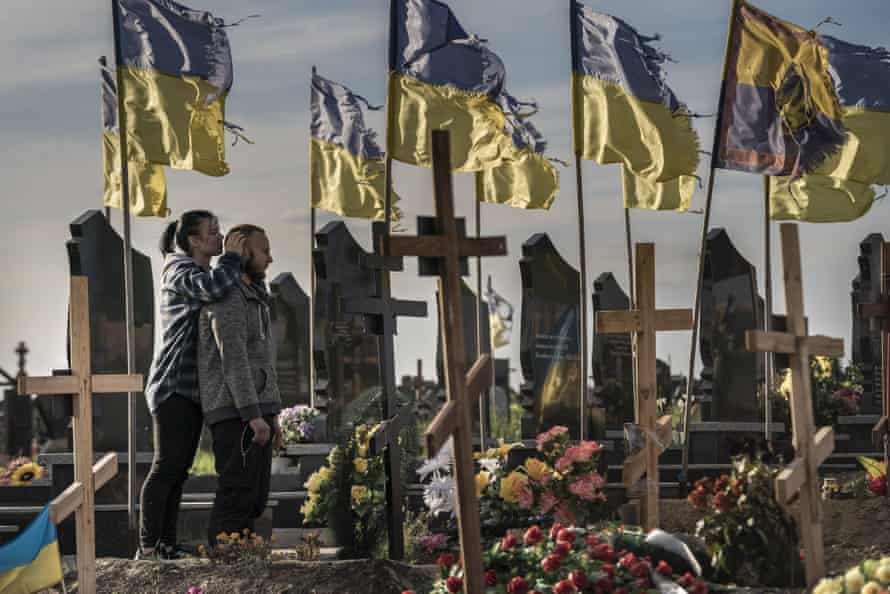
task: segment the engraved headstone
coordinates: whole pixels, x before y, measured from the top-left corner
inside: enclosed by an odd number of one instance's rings
[[[299,404],[310,405],[310,362],[309,327],[311,312],[309,297],[301,288],[291,273],[281,273],[270,282],[270,292],[272,300],[272,324],[277,346],[277,372],[279,389],[283,406],[289,407]]]
[[[89,303],[92,373],[97,374],[127,374],[123,257],[123,241],[99,210],[88,210],[69,225],[72,237],[66,244],[69,258],[70,275],[87,276],[89,284]],[[154,293],[151,263],[148,257],[134,249],[132,253],[133,263],[135,342],[135,373],[147,377],[154,350]],[[115,394],[93,396],[94,451],[124,452],[128,447],[127,395]],[[136,451],[148,451],[152,449],[152,432],[150,415],[143,396],[139,393],[136,397]]]
[[[860,399],[860,412],[864,414],[877,414],[881,412],[881,379],[882,375],[881,346],[881,326],[872,322],[870,318],[859,313],[859,306],[863,304],[877,303],[881,301],[881,290],[880,267],[883,236],[877,232],[867,236],[860,244],[860,254],[858,258],[859,274],[853,279],[851,296],[853,316],[852,321],[852,362],[859,366],[863,376],[863,393]]]
[[[633,422],[634,418],[633,357],[630,334],[611,334],[597,333],[594,329],[592,370],[595,384],[594,394],[606,412],[606,426],[611,427],[622,427],[624,423]],[[593,305],[594,317],[598,311],[619,310],[627,310],[630,306],[630,299],[618,283],[613,274],[607,272],[602,274],[594,281]]]
[[[700,347],[703,367],[702,376],[712,382],[712,401],[708,420],[723,421],[756,421],[762,418],[761,408],[756,395],[762,385],[763,355],[747,351],[745,347],[745,332],[762,328],[762,304],[756,290],[756,269],[737,251],[724,228],[715,228],[709,232],[706,247],[702,293]]]
[[[316,248],[313,253],[316,275],[314,339],[316,382],[316,405],[327,409],[329,424],[329,435],[337,436],[366,409],[371,400],[380,394],[378,339],[366,331],[364,315],[344,313],[343,303],[347,300],[372,297],[375,293],[374,270],[361,264],[368,254],[354,239],[342,221],[332,221],[316,233]]]
[[[580,275],[559,254],[546,234],[535,234],[523,244],[520,265],[522,281],[521,334],[520,354],[524,384],[522,389],[524,414],[522,432],[523,439],[556,425],[569,427],[570,435],[576,439],[580,437],[581,405],[580,401],[579,306]]]

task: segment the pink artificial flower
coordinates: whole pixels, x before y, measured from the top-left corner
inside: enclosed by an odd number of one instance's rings
[[[540,434],[536,437],[537,447],[539,451],[543,451],[544,444],[545,445],[559,436],[568,432],[568,428],[564,426],[555,426],[545,432]]]
[[[552,491],[548,489],[541,495],[539,503],[539,514],[547,514],[556,506],[559,500],[553,493]]]
[[[563,456],[559,458],[555,464],[555,468],[561,473],[565,474],[571,471],[573,462],[569,456],[567,451]]]
[[[569,485],[569,491],[574,495],[586,501],[594,501],[599,499],[601,494],[600,490],[604,484],[601,476],[594,472],[583,476]]]
[[[563,502],[556,507],[554,515],[555,520],[566,525],[574,525],[576,520],[574,515],[567,503]]]
[[[429,553],[431,553],[443,547],[447,540],[447,535],[443,533],[433,533],[420,537],[419,542]]]
[[[579,446],[573,446],[566,450],[564,457],[569,459],[573,462],[577,462],[581,463],[588,462],[593,454],[593,450]]]
[[[520,509],[529,510],[534,506],[534,494],[531,488],[528,484],[524,484],[520,487],[518,495]]]

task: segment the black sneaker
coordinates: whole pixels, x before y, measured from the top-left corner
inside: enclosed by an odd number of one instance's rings
[[[178,545],[171,546],[162,544],[159,551],[160,559],[170,561],[191,558],[195,556],[193,552]]]
[[[133,560],[142,561],[158,561],[162,560],[161,552],[160,552],[159,548],[145,548],[139,547],[135,556]]]

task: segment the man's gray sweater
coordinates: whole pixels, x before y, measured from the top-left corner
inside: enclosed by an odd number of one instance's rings
[[[201,312],[199,324],[198,363],[200,398],[205,419],[209,426],[224,420],[241,418],[245,422],[254,418],[277,414],[282,407],[277,382],[275,340],[272,332],[268,295],[261,284],[240,282],[223,300],[205,306]]]

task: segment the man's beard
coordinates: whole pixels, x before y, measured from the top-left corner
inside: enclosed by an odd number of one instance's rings
[[[251,282],[259,284],[264,281],[266,276],[264,270],[258,270],[254,265],[254,261],[252,257],[249,257],[245,263],[244,270],[245,274],[250,278]]]

